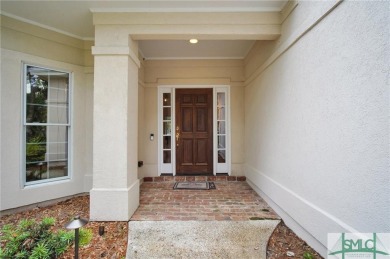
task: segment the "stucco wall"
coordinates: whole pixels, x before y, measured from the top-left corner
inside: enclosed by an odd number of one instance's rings
[[[145,102],[144,104],[145,99],[144,82],[144,64],[145,63],[141,62],[141,67],[139,68],[138,79],[139,83],[138,96],[138,143],[140,143],[144,141],[144,135],[146,134],[144,131],[145,111],[144,113],[145,106]],[[138,144],[138,161],[143,161],[142,158],[142,154],[144,154],[144,145],[140,144]],[[144,167],[143,166],[138,168],[138,179],[142,179],[143,177],[143,171]]]
[[[143,135],[139,135],[139,145],[143,146],[139,154],[139,159],[144,161],[141,177],[158,175],[157,162],[158,164],[157,117],[157,87],[160,85],[205,85],[209,86],[230,85],[231,102],[232,160],[232,175],[243,175],[244,151],[244,90],[243,84],[244,78],[244,68],[242,60],[148,60],[144,62],[145,66],[144,71],[144,102]],[[150,141],[149,136],[152,133],[156,136],[154,141]]]
[[[59,60],[70,64],[93,67],[93,57],[90,50],[93,43],[93,41],[85,41],[77,39],[55,32],[4,16],[1,16],[1,32],[2,36],[1,47],[7,49],[17,51],[46,58],[52,60]]]
[[[389,40],[390,23],[387,2],[343,2],[337,6],[336,2],[331,3],[302,1],[285,21],[282,28],[283,36],[275,45],[275,55],[262,64],[257,64],[260,69],[255,77],[249,80],[245,90],[245,131],[246,175],[253,187],[262,194],[284,219],[288,225],[325,257],[327,233],[338,232],[390,232],[390,207],[389,138],[389,69],[390,65]],[[253,71],[252,63],[249,72]]]
[[[88,52],[89,42],[85,42],[2,16],[1,31],[1,125],[1,164],[0,168],[1,182],[1,195],[0,210],[4,210],[76,194],[89,191],[92,184],[92,121],[93,68],[89,67],[93,64],[92,57]],[[23,105],[22,96],[22,62],[72,72],[73,76],[72,98],[71,102],[73,111],[72,116],[72,137],[71,180],[61,181],[24,187],[21,180],[24,164],[21,163],[22,147],[22,109]]]

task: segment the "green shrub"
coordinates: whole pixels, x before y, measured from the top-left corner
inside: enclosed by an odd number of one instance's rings
[[[3,226],[2,230],[3,234],[0,238],[1,247],[0,250],[0,258],[37,259],[55,258],[64,253],[74,240],[74,231],[65,231],[61,230],[55,233],[49,229],[55,224],[55,218],[45,218],[40,222],[38,223],[32,220],[25,219],[20,221],[17,226],[9,225]],[[89,230],[81,230],[82,235],[83,244],[88,244],[92,237],[92,232]]]
[[[79,234],[79,242],[80,246],[84,246],[89,244],[91,240],[93,235],[91,230],[87,229],[80,229]]]
[[[31,256],[30,255],[29,259],[49,259],[50,257],[50,253],[48,247],[43,243],[38,243],[34,248],[32,251]]]

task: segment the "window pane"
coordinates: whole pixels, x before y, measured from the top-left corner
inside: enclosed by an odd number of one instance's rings
[[[169,163],[167,164],[171,163],[171,151],[163,151],[163,163]]]
[[[224,150],[219,150],[218,153],[218,163],[226,163],[226,155],[225,157],[226,151]]]
[[[225,106],[225,93],[218,93],[217,96],[217,106]]]
[[[163,110],[163,120],[171,120],[171,108],[169,107],[164,107]]]
[[[219,121],[218,120],[217,125],[218,134],[224,134],[226,133],[225,126],[225,121]]]
[[[217,120],[225,120],[225,108],[223,107],[218,107],[217,110]]]
[[[171,149],[171,136],[164,136],[163,139],[163,149]]]
[[[163,93],[163,106],[171,106],[171,94],[169,93]]]
[[[57,123],[66,124],[68,123],[69,91],[69,73],[60,72],[42,68],[27,66],[25,91],[26,95],[26,123]]]
[[[26,181],[29,182],[37,180],[49,179],[66,176],[68,175],[68,170],[67,166],[68,162],[68,126],[26,126]]]
[[[166,135],[170,135],[171,133],[171,122],[164,122],[163,125],[163,134]]]
[[[27,126],[26,129],[26,163],[28,164],[34,162],[43,162],[45,161],[46,149],[47,149],[46,142],[46,128],[48,127],[42,126]]]
[[[218,136],[218,148],[224,148],[226,147],[225,140],[225,136]]]

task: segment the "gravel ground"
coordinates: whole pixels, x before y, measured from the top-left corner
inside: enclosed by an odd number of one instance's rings
[[[89,245],[80,248],[79,253],[79,258],[105,258],[116,259],[125,258],[126,254],[128,233],[127,222],[90,222],[84,227],[92,230],[93,234],[93,239]],[[64,229],[64,225],[72,219],[75,215],[79,215],[85,218],[89,218],[89,196],[78,196],[56,204],[46,207],[37,207],[26,211],[3,216],[0,219],[0,229],[6,224],[16,224],[22,219],[33,219],[40,220],[45,217],[55,217],[56,223],[52,230],[56,231],[60,229]],[[282,222],[281,222],[274,231],[269,241],[267,249],[267,258],[271,259],[282,258],[303,258],[304,252],[310,252],[314,258],[322,258],[302,240],[298,237]],[[69,259],[73,258],[73,246],[66,253],[61,256],[61,259]],[[105,230],[105,234],[101,237],[98,233],[99,226],[104,226]],[[287,252],[293,252],[295,256],[287,256]],[[5,245],[1,242],[1,246]],[[0,231],[0,236],[3,234]]]

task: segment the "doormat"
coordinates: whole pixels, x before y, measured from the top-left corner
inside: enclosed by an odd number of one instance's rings
[[[173,189],[184,189],[199,190],[203,190],[216,189],[215,183],[213,182],[176,182],[173,187]]]

